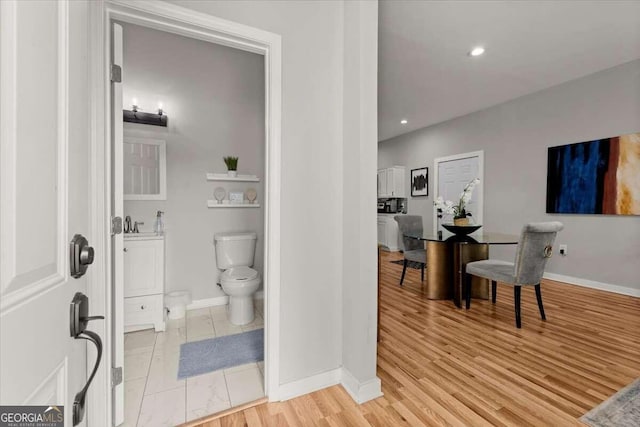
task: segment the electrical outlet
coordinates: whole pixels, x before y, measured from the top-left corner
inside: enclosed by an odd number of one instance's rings
[[[567,255],[568,246],[565,244],[561,244],[560,246],[559,244],[559,249],[560,255],[565,256]]]

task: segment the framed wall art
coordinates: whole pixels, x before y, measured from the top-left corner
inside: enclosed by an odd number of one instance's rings
[[[547,213],[576,214],[640,215],[640,141],[640,133],[625,135],[548,148],[547,191]]]
[[[427,166],[422,168],[414,169],[411,170],[411,196],[414,197],[424,196],[428,196],[428,170]]]

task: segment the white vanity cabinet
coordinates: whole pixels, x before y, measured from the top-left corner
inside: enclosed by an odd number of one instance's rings
[[[158,236],[154,234],[133,233],[124,236],[124,323],[126,332],[154,327],[156,331],[165,331],[164,312],[164,300],[165,250],[164,236]]]

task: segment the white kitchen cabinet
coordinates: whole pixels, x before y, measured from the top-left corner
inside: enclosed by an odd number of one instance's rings
[[[379,214],[377,222],[378,242],[380,244],[389,251],[400,251],[403,247],[399,230],[398,225],[394,218],[397,214]]]
[[[396,166],[378,170],[378,198],[392,198],[390,197],[402,198],[406,197],[405,178],[406,171],[404,167],[400,166]]]
[[[387,190],[387,181],[386,177],[387,175],[387,171],[386,169],[382,169],[377,171],[377,193],[378,197],[382,197],[386,194]]]
[[[379,244],[386,247],[387,245],[386,223],[386,219],[378,217],[377,224],[377,228],[378,244]]]
[[[165,250],[164,236],[131,234],[125,235],[124,244],[124,322],[126,332],[154,327],[156,331],[165,331],[163,296],[164,297]]]

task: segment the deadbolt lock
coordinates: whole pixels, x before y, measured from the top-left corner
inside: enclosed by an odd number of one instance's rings
[[[87,239],[80,234],[76,234],[70,243],[70,273],[73,278],[78,278],[84,275],[89,265],[93,263],[94,259],[94,250],[88,243]]]

